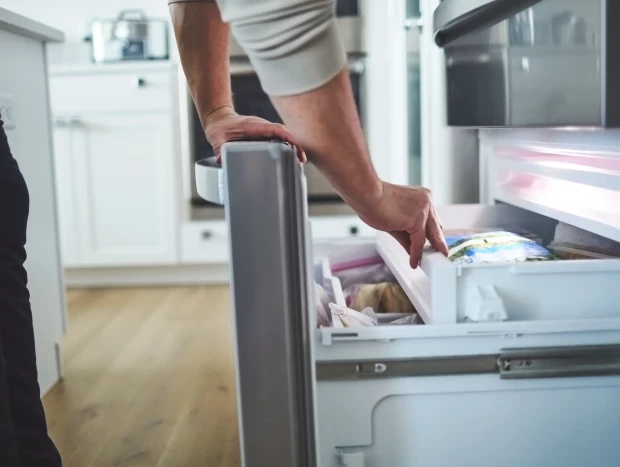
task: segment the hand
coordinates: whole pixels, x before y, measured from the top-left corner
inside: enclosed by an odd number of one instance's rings
[[[213,148],[218,163],[221,163],[221,149],[224,144],[228,142],[254,140],[276,140],[289,143],[295,146],[298,158],[300,162],[305,163],[307,159],[305,153],[294,137],[284,125],[273,123],[257,117],[239,115],[232,108],[226,107],[217,110],[208,116],[205,127],[205,132],[207,139]]]
[[[420,264],[423,248],[427,238],[433,248],[447,256],[448,250],[443,234],[443,230],[432,203],[430,191],[424,188],[392,185],[384,182],[379,197],[366,202],[364,212],[359,215],[367,224],[376,229],[388,232],[410,253],[410,267],[415,268]]]

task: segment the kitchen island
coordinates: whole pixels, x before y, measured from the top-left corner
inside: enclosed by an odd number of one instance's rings
[[[0,75],[0,111],[13,155],[18,162],[28,185],[30,194],[30,213],[26,248],[28,257],[26,267],[28,273],[36,341],[37,361],[41,392],[47,392],[61,377],[60,341],[66,328],[64,288],[59,255],[50,113],[45,43],[63,41],[64,36],[62,32],[0,7],[0,56],[2,60],[2,71]]]

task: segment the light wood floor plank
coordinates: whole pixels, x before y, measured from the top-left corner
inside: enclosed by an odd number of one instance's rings
[[[51,435],[61,451],[66,467],[151,467],[155,466],[194,467],[239,467],[239,455],[228,292],[226,287],[169,288],[72,291],[68,294],[70,331],[64,343],[65,377],[44,399]]]

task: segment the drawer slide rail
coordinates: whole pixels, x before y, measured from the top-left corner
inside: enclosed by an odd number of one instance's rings
[[[338,362],[319,362],[316,366],[317,381],[353,380],[402,377],[420,377],[489,374],[498,374],[502,380],[545,378],[602,376],[620,375],[620,345],[605,345],[601,346],[554,347],[512,349],[503,349],[497,355],[483,355],[381,360],[373,360]]]

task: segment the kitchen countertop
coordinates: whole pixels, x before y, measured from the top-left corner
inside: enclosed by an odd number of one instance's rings
[[[58,30],[0,7],[0,29],[26,37],[44,42],[64,42],[64,33]]]
[[[90,63],[75,63],[49,64],[49,71],[51,76],[64,75],[75,75],[99,73],[107,73],[111,74],[118,73],[135,72],[154,71],[169,70],[177,65],[173,60],[146,60],[142,61],[128,61],[124,62],[100,64]]]

